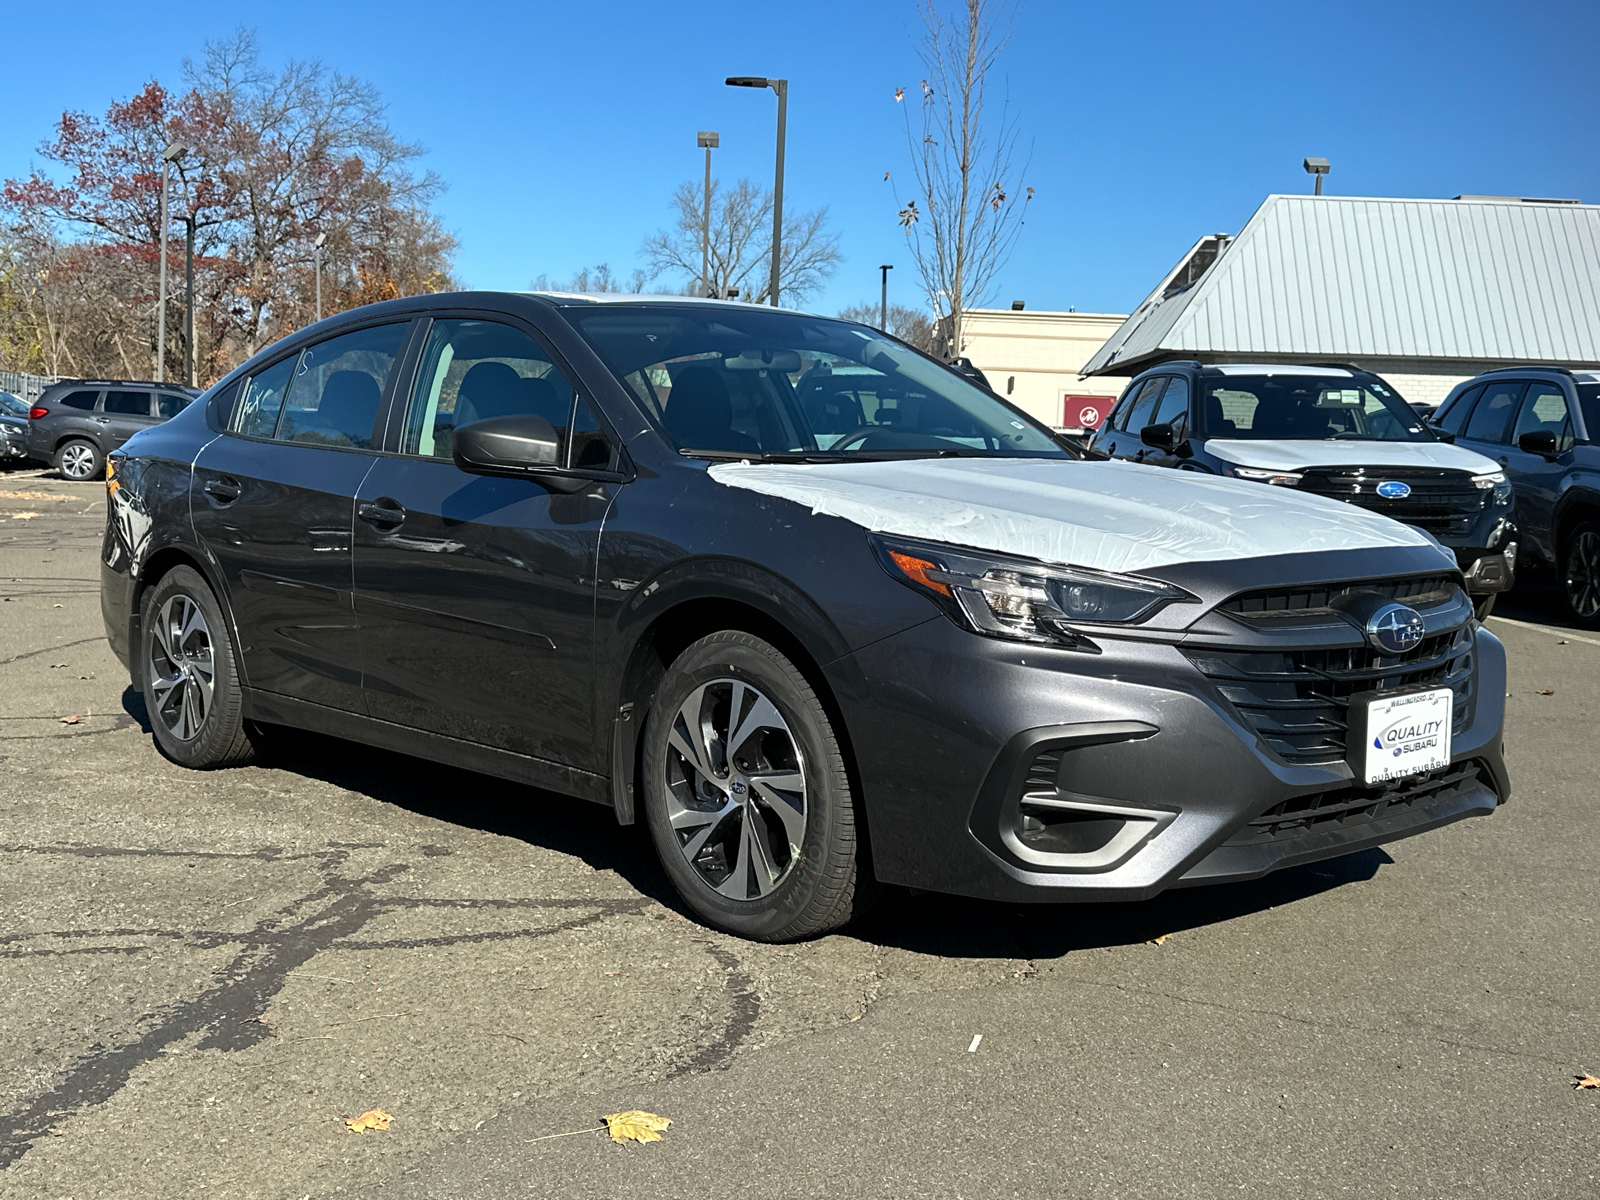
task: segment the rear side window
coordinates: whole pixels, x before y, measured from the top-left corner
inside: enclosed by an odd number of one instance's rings
[[[149,416],[151,411],[151,393],[145,391],[113,390],[106,393],[103,412],[125,415]]]
[[[1436,415],[1434,423],[1451,434],[1460,435],[1476,400],[1482,392],[1484,385],[1478,385],[1468,389],[1456,397],[1454,401],[1448,404]]]
[[[308,347],[300,356],[275,433],[276,439],[347,448],[369,448],[385,383],[404,339],[407,324],[399,323],[351,332]]]
[[[1507,432],[1525,386],[1524,382],[1516,381],[1488,383],[1469,420],[1463,435],[1466,439],[1495,443],[1506,441]]]
[[[91,390],[81,390],[69,393],[60,399],[57,403],[66,407],[82,410],[93,410],[100,392]]]
[[[185,409],[191,401],[191,397],[184,395],[163,393],[157,395],[158,415],[163,419],[170,419]]]

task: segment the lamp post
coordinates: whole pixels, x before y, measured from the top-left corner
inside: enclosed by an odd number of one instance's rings
[[[1323,179],[1330,171],[1330,162],[1324,157],[1305,157],[1303,167],[1306,172],[1314,175],[1315,179],[1314,195],[1320,197],[1323,193]]]
[[[165,331],[166,327],[168,228],[168,179],[170,166],[185,156],[191,148],[180,141],[173,141],[162,151],[162,160],[159,207],[160,264],[159,269],[157,350],[155,376],[156,382],[164,382]]]
[[[729,86],[764,88],[772,87],[778,99],[774,199],[774,215],[769,292],[771,305],[775,307],[779,305],[779,289],[786,124],[787,80],[762,77],[728,77],[724,82]]]
[[[880,309],[880,329],[884,332],[888,333],[887,306],[887,274],[893,267],[889,264],[880,265],[882,287]]]
[[[699,131],[697,135],[697,146],[705,149],[704,213],[702,235],[702,257],[701,294],[710,297],[715,295],[709,274],[709,248],[712,204],[711,195],[712,182],[711,163],[711,150],[719,147],[719,134],[715,131]]]
[[[326,232],[321,232],[316,237],[313,246],[315,281],[315,305],[316,321],[320,322],[322,318],[322,249],[326,240]]]
[[[183,218],[186,226],[186,275],[185,332],[186,382],[192,389],[196,384],[195,311],[194,282],[194,259],[196,224],[194,215],[190,213]]]

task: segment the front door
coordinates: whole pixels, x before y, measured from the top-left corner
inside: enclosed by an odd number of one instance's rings
[[[206,445],[196,462],[191,507],[195,531],[220,566],[236,623],[245,679],[253,689],[354,712],[363,711],[359,643],[352,597],[351,529],[356,491],[378,458],[371,448],[380,400],[407,331],[405,322],[363,329],[316,343],[255,373],[243,386],[227,433]]]
[[[476,420],[528,412],[545,416],[557,430],[571,464],[605,468],[613,451],[568,376],[529,331],[501,322],[464,318],[435,320],[426,336],[396,455],[380,458],[360,487],[356,509],[354,568],[369,713],[384,720],[595,772],[604,772],[605,739],[596,737],[593,688],[595,566],[600,528],[616,487],[603,481],[576,493],[553,492],[534,480],[465,474],[450,459],[453,430]]]
[[[1551,561],[1556,561],[1557,551],[1552,538],[1555,506],[1560,496],[1561,482],[1573,465],[1574,427],[1566,394],[1558,383],[1534,380],[1528,384],[1508,444],[1502,448],[1501,462],[1514,488],[1517,523],[1523,536],[1533,541],[1538,554]],[[1553,460],[1521,450],[1517,442],[1524,434],[1537,431],[1549,432],[1556,437],[1557,457]]]

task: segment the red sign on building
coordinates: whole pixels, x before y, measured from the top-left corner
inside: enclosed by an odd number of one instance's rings
[[[1069,428],[1098,429],[1107,416],[1116,398],[1111,396],[1067,395],[1063,397],[1062,425]]]

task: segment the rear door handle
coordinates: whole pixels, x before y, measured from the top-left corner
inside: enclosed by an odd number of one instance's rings
[[[406,510],[395,500],[384,496],[374,501],[363,501],[358,503],[356,511],[358,517],[377,528],[393,529],[403,523],[407,515]]]
[[[206,482],[203,489],[206,494],[221,504],[228,504],[238,499],[242,492],[242,486],[236,481],[226,476]]]

